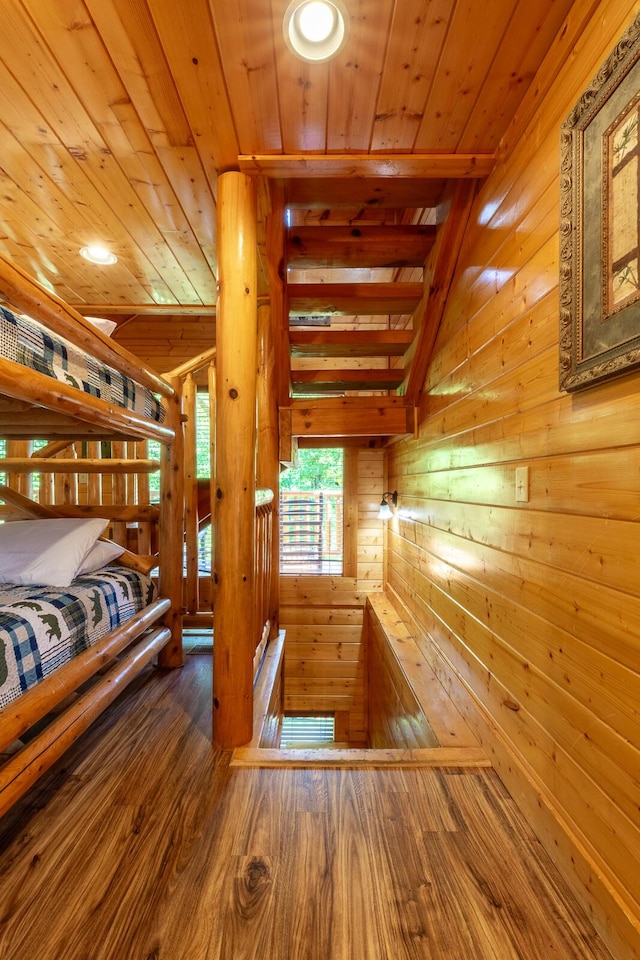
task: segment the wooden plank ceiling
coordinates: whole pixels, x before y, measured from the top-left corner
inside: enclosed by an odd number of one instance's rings
[[[261,292],[284,258],[292,340],[292,395],[388,392],[398,388],[408,406],[418,401],[460,239],[479,179],[490,172],[498,144],[573,3],[566,0],[345,0],[352,20],[347,45],[333,62],[310,65],[293,56],[284,43],[281,23],[288,0],[188,0],[3,0],[0,57],[2,64],[0,195],[0,251],[82,312],[117,319],[116,337],[154,366],[164,371],[209,347],[215,336],[216,256],[216,184],[219,173],[236,168],[257,176],[263,215],[280,196],[290,218],[282,250],[261,246]],[[93,267],[78,256],[80,246],[106,244],[119,258],[113,267]]]

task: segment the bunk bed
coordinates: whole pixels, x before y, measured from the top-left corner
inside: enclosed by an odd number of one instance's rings
[[[183,458],[180,380],[158,376],[57,297],[0,256],[0,437],[10,442],[36,439],[61,446],[73,441],[110,442],[156,440],[161,444],[161,491],[157,537],[158,552],[142,556],[103,537],[105,529],[116,513],[101,517],[100,507],[86,507],[84,513],[68,503],[51,506],[24,495],[11,480],[23,471],[67,469],[69,465],[36,453],[26,460],[3,458],[0,472],[7,472],[8,483],[0,487],[4,523],[0,527],[0,756],[0,815],[22,796],[123,689],[155,658],[162,667],[176,667],[182,663],[182,544]],[[74,465],[78,472],[100,468],[89,458]],[[157,567],[157,581],[149,574]]]

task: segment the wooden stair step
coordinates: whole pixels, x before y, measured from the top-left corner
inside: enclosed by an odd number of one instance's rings
[[[310,370],[292,371],[292,389],[294,396],[323,392],[334,392],[340,390],[388,390],[397,389],[403,381],[404,375],[403,369],[343,370]]]
[[[289,230],[287,234],[286,257],[288,266],[308,268],[366,268],[389,267],[422,267],[435,242],[435,227],[427,225],[394,225],[380,226],[300,226]]]
[[[315,330],[311,331],[292,331],[290,335],[291,353],[292,357],[386,357],[403,355],[411,344],[413,337],[412,331],[399,330],[361,331]]]
[[[392,282],[388,283],[346,283],[342,284],[306,283],[288,283],[287,288],[290,315],[356,315],[367,316],[412,314],[418,305],[423,293],[423,284],[419,282]]]
[[[399,435],[413,432],[414,410],[406,406],[400,397],[390,395],[386,396],[342,397],[326,397],[303,399],[293,399],[289,407],[281,408],[281,414],[290,419],[288,426],[290,434],[296,438],[343,437],[377,437]]]

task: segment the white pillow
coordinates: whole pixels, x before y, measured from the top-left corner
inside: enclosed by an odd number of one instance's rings
[[[78,571],[77,576],[94,572],[107,564],[111,561],[116,559],[124,553],[125,547],[111,541],[97,541],[89,552]]]
[[[103,318],[91,317],[87,316],[83,318],[97,328],[106,335],[110,337],[117,326],[117,322]]]
[[[87,519],[61,518],[5,522],[0,525],[0,583],[33,584],[61,587],[69,586],[98,537],[104,532],[108,523],[107,519]]]

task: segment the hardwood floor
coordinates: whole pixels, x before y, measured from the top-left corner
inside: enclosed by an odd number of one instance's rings
[[[605,960],[609,956],[492,769],[246,769],[229,767],[229,755],[215,751],[210,744],[210,657],[188,656],[183,670],[165,674],[145,673],[110,709],[37,788],[0,822],[0,957],[5,960],[320,960]]]

